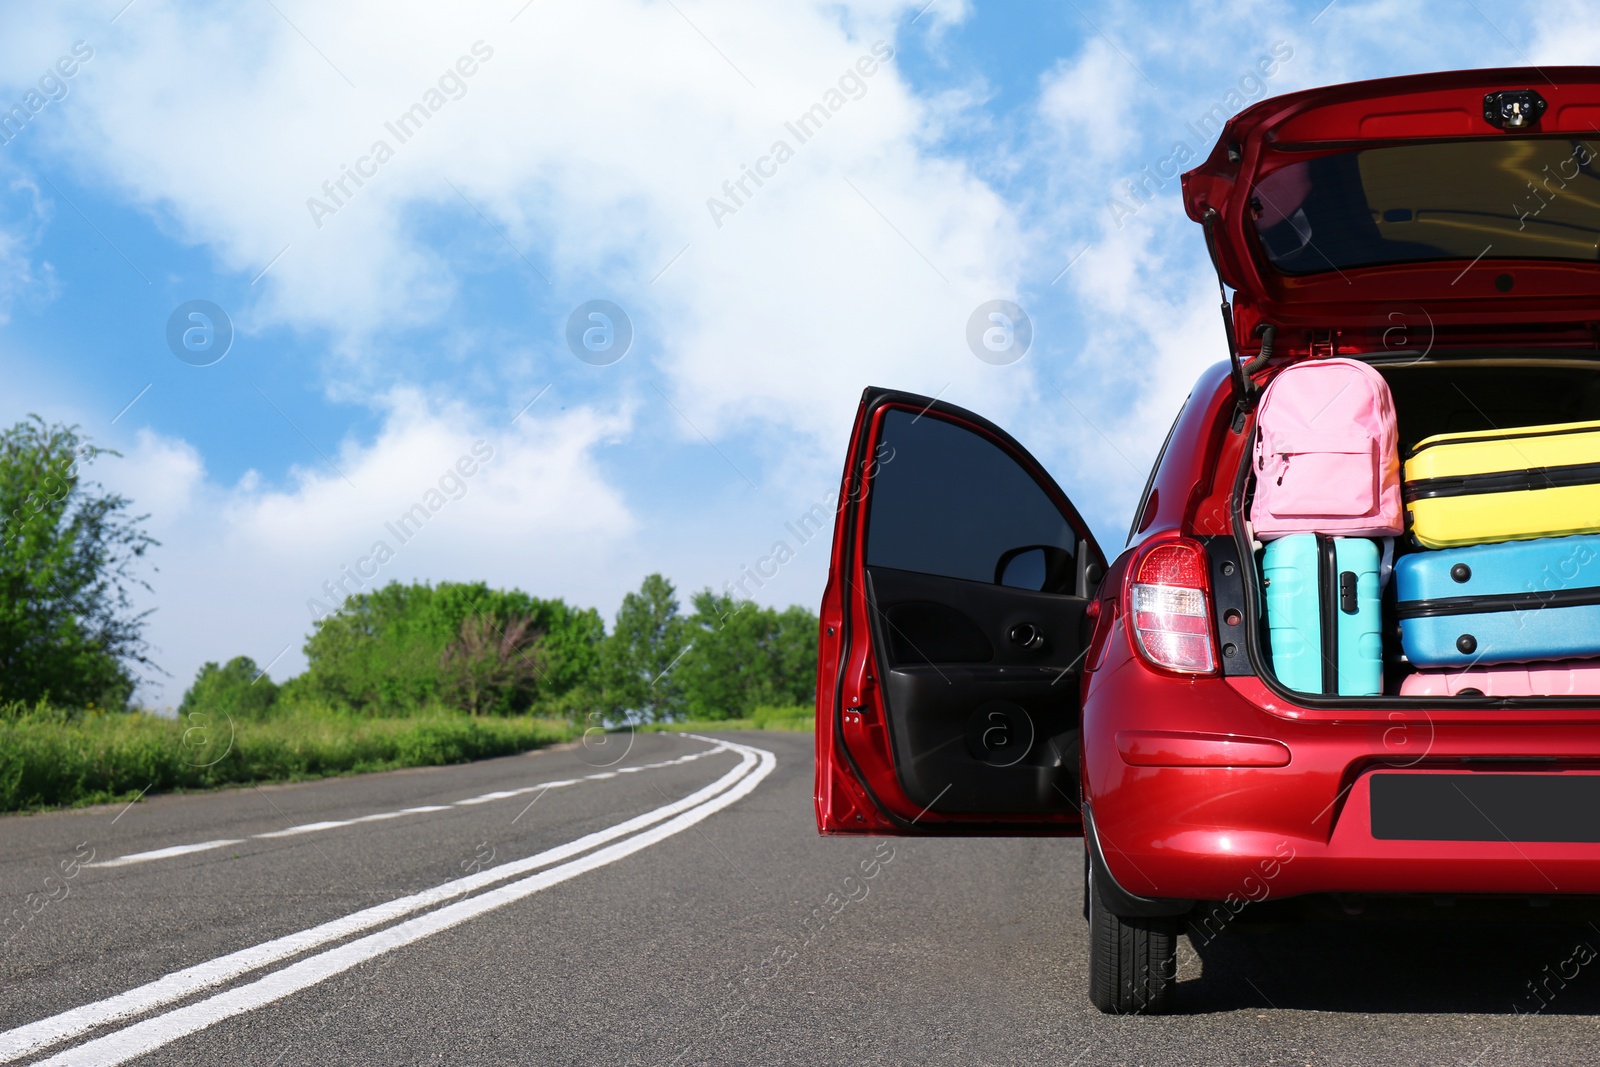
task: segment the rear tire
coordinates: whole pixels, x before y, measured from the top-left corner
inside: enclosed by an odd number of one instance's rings
[[[1120,917],[1107,911],[1094,884],[1096,880],[1086,857],[1086,896],[1091,944],[1089,998],[1100,1011],[1110,1014],[1166,1014],[1173,1010],[1176,985],[1176,961],[1179,920],[1165,917]]]

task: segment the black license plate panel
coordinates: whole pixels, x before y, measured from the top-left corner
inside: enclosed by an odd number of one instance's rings
[[[1387,840],[1502,841],[1523,842],[1600,842],[1600,774],[1574,773],[1379,773],[1371,776],[1371,832],[1374,839]]]

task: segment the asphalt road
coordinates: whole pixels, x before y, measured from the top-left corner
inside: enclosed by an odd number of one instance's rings
[[[319,1065],[336,1063],[905,1064],[1468,1064],[1593,1063],[1600,1032],[1600,930],[1578,917],[1531,909],[1431,908],[1421,916],[1236,924],[1180,956],[1180,1014],[1163,1018],[1104,1018],[1085,1001],[1087,935],[1081,919],[1081,846],[1076,840],[820,840],[811,821],[811,735],[720,734],[735,750],[681,735],[637,736],[625,756],[571,747],[475,764],[210,794],[149,798],[135,805],[0,819],[0,899],[11,918],[0,937],[0,1063]]]

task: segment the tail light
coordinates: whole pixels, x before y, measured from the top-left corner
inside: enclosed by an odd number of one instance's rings
[[[1207,563],[1203,547],[1192,541],[1180,539],[1158,542],[1147,548],[1131,567],[1126,616],[1139,654],[1153,665],[1178,672],[1197,674],[1212,673],[1216,668]]]

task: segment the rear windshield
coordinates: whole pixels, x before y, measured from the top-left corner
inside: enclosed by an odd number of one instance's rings
[[[1255,184],[1250,204],[1261,245],[1271,263],[1286,274],[1310,274],[1379,264],[1439,260],[1513,259],[1600,260],[1600,175],[1595,168],[1600,142],[1558,137],[1450,142],[1377,148],[1321,156],[1279,168]]]

